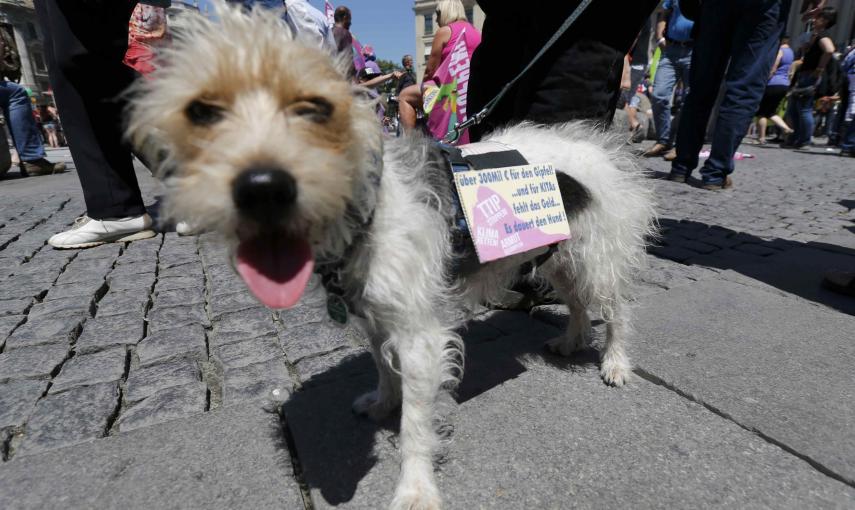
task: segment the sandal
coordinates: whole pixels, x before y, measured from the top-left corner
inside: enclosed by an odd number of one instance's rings
[[[825,288],[837,293],[855,297],[855,272],[851,271],[834,271],[825,274],[822,283]]]

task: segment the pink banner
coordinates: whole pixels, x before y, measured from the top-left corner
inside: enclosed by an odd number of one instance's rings
[[[332,4],[327,0],[325,0],[325,13],[327,20],[329,26],[332,27],[334,24],[334,12],[335,10]]]
[[[433,80],[439,88],[435,103],[429,113],[427,125],[433,137],[438,140],[442,140],[453,131],[456,124],[461,123],[466,119],[466,102],[470,69],[470,56],[474,48],[468,48],[465,28],[460,33],[449,55],[440,65],[434,75]],[[469,134],[464,132],[456,144],[469,144]]]
[[[354,64],[355,70],[357,74],[361,71],[366,67],[365,60],[363,53],[363,48],[362,46],[355,36],[352,36],[352,43]]]

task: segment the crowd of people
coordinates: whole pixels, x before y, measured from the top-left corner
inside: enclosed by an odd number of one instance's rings
[[[58,147],[60,142],[59,116],[55,107],[51,105],[38,105],[27,89],[19,83],[22,71],[20,57],[11,36],[4,27],[0,27],[0,101],[6,124],[14,146],[16,159],[22,176],[35,175],[44,175],[65,172],[65,163],[54,163],[47,160],[44,146],[46,139],[51,147]],[[7,162],[0,164],[0,176],[4,175],[10,168],[13,160],[10,156]]]
[[[852,154],[852,123],[853,51],[838,60],[826,32],[835,22],[834,10],[822,0],[804,1],[805,21],[811,24],[810,38],[797,45],[780,44],[791,0],[664,0],[655,27],[646,26],[660,0],[640,0],[626,4],[617,17],[610,2],[541,0],[523,11],[506,1],[478,0],[486,16],[482,33],[471,23],[460,0],[439,0],[436,5],[437,24],[423,77],[419,83],[411,55],[403,57],[400,69],[381,68],[370,45],[362,46],[351,31],[354,15],[345,5],[334,10],[330,19],[306,0],[232,0],[249,8],[274,7],[294,36],[329,53],[346,53],[353,59],[349,78],[390,101],[378,101],[378,120],[393,134],[420,128],[439,140],[476,141],[496,128],[518,121],[553,123],[584,119],[607,127],[612,121],[623,88],[634,92],[640,86],[651,98],[657,143],[646,154],[672,160],[671,179],[682,183],[698,165],[699,152],[706,138],[712,139],[711,155],[700,170],[706,190],[732,187],[733,155],[757,115],[759,141],[765,143],[770,121],[788,146],[805,147],[813,131],[814,108],[825,76],[836,63],[848,72],[849,84],[836,95],[818,97],[827,111],[823,123],[836,134],[845,154]],[[132,150],[122,138],[123,91],[135,80],[153,71],[158,50],[170,42],[165,9],[170,0],[123,0],[118,4],[104,0],[35,0],[54,96],[63,113],[64,127],[86,200],[87,216],[72,229],[52,237],[49,243],[60,248],[87,246],[135,235],[154,235],[133,170]],[[48,163],[28,105],[13,81],[4,80],[0,94],[22,162],[31,173],[61,171],[61,164]],[[638,135],[639,95],[632,92],[624,96],[631,129]],[[491,114],[465,132],[456,133],[454,127],[491,103]],[[59,125],[55,109],[42,116],[47,138],[52,144]],[[550,49],[538,57],[543,46],[557,33]],[[568,27],[561,25],[572,14],[579,17]],[[831,114],[829,97],[841,105]],[[789,103],[784,116],[781,101]],[[502,92],[501,101],[490,102]]]
[[[826,137],[827,148],[838,148],[841,156],[852,156],[855,145],[855,114],[855,40],[846,49],[836,48],[829,31],[837,21],[837,9],[821,1],[803,1],[801,12],[807,31],[794,44],[784,33],[776,40],[771,59],[769,48],[759,47],[762,63],[772,62],[768,74],[761,73],[758,65],[753,75],[756,79],[765,76],[764,84],[752,83],[744,92],[752,97],[739,109],[744,115],[760,93],[761,100],[750,116],[756,120],[741,135],[751,135],[746,142],[761,146],[778,146],[791,149],[810,150],[814,137]],[[694,75],[724,72],[713,68],[722,59],[695,58],[704,25],[714,24],[723,13],[710,11],[708,17],[701,11],[698,19],[688,19],[680,7],[680,0],[665,0],[657,18],[654,40],[656,49],[653,59],[648,62],[647,36],[642,34],[629,60],[631,72],[626,86],[632,91],[625,100],[629,126],[637,143],[644,138],[637,116],[641,95],[649,97],[656,143],[642,155],[676,161],[679,148],[677,136],[682,118],[686,115],[686,98],[694,91],[693,80],[708,90],[704,95],[709,98],[720,92],[706,80],[695,80]],[[739,40],[758,36],[758,26],[751,23]],[[677,180],[686,170],[686,164],[678,167]],[[729,169],[733,164],[717,161],[719,166]],[[704,57],[716,57],[707,46]],[[771,128],[777,136],[774,140],[767,138]],[[721,47],[727,46],[725,37],[716,43]],[[720,107],[729,108],[732,104],[723,100]],[[782,9],[777,16],[788,14],[788,9]],[[714,130],[705,130],[707,135],[714,135]],[[741,134],[735,129],[730,138]],[[692,138],[694,146],[701,135]],[[733,82],[730,86],[750,84]],[[735,81],[739,77],[728,71]],[[731,69],[735,62],[730,54]],[[690,163],[693,156],[686,155]]]

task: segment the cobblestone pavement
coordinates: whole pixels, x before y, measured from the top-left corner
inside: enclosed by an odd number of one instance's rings
[[[350,418],[318,423],[308,395],[328,395],[333,401],[370,386],[370,363],[357,329],[332,326],[324,314],[322,291],[316,286],[296,309],[275,313],[254,302],[230,267],[214,236],[179,237],[171,232],[149,240],[82,251],[56,251],[46,245],[46,238],[71,224],[84,210],[75,175],[67,175],[0,181],[0,452],[0,478],[23,480],[15,489],[0,482],[0,498],[7,508],[60,506],[51,494],[40,492],[36,465],[57,451],[65,455],[61,463],[99,444],[108,445],[207,419],[226,419],[230,408],[242,409],[270,399],[285,403],[277,418],[280,440],[268,446],[288,452],[277,464],[288,479],[280,489],[269,488],[278,506],[316,508],[338,505],[369,508],[383,506],[394,478],[376,482],[395,456],[375,447],[341,446],[348,454],[332,450],[342,432],[331,427]],[[851,344],[855,300],[823,291],[818,284],[823,271],[836,267],[855,269],[855,160],[771,149],[743,148],[758,158],[738,163],[733,191],[715,192],[651,178],[658,198],[662,236],[650,249],[650,266],[641,274],[636,293],[642,317],[687,289],[695,289],[672,305],[675,309],[698,296],[709,296],[711,309],[691,309],[688,314],[717,316],[733,302],[716,302],[733,287],[759,289],[758,303],[790,298],[806,320],[832,324],[848,340],[815,362],[827,368],[855,364],[855,348]],[[758,452],[767,447],[777,463],[791,463],[813,495],[794,497],[785,486],[742,491],[736,499],[705,499],[702,486],[688,496],[667,488],[648,502],[658,504],[716,504],[842,506],[855,505],[855,431],[851,374],[831,377],[849,382],[818,393],[843,406],[832,411],[840,425],[825,440],[837,454],[802,441],[812,430],[764,429],[770,419],[753,420],[716,401],[717,395],[750,393],[736,384],[721,391],[692,386],[696,372],[673,375],[662,357],[668,346],[656,354],[639,349],[636,387],[653,388],[691,408]],[[485,405],[522,372],[541,373],[528,363],[514,369],[499,360],[492,371],[475,355],[487,345],[512,355],[522,354],[517,347],[501,347],[522,336],[526,345],[543,343],[564,320],[561,307],[541,307],[531,314],[491,312],[479,318],[465,334],[474,357],[458,400],[465,407]],[[501,485],[480,500],[465,490],[451,507],[501,500],[510,507],[553,504],[534,498],[520,480],[520,494],[508,500]],[[649,324],[669,324],[673,318],[666,314],[641,321],[639,345],[652,345],[664,333],[648,331]],[[111,506],[111,488],[96,496],[67,496],[70,507]],[[799,416],[800,398],[768,394],[770,399]],[[711,360],[704,368],[725,366],[743,355],[738,348]],[[760,356],[756,376],[773,380],[777,368]],[[226,507],[258,497],[238,494],[235,500],[214,498],[208,507]],[[141,171],[144,193],[154,203],[159,186]],[[441,483],[455,489],[453,462],[440,468]],[[661,160],[646,160],[654,177],[663,177],[668,168]],[[765,314],[752,304],[739,309],[762,322]],[[459,439],[470,451],[478,441],[494,443],[485,436]],[[705,342],[717,343],[722,332],[698,332]],[[186,506],[203,506],[203,500],[182,492]],[[324,481],[330,473],[339,473],[342,489]],[[377,433],[394,443],[394,432],[381,428]],[[709,469],[727,474],[733,461]],[[97,483],[108,488],[112,474],[102,474]],[[595,506],[596,499],[579,498],[579,506]],[[324,464],[324,457],[339,459],[339,468]],[[52,157],[70,161],[65,151],[54,151]],[[592,384],[590,392],[605,391]]]

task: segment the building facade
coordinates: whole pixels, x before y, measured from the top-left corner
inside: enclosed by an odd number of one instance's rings
[[[13,36],[21,59],[22,71],[21,84],[32,91],[34,96],[40,104],[47,104],[52,102],[52,97],[41,33],[37,21],[32,0],[0,0],[0,28],[7,30]]]
[[[438,26],[435,12],[437,2],[433,0],[415,0],[413,8],[415,15],[416,52],[414,58],[419,81],[421,81],[430,52],[434,35]],[[469,21],[480,30],[484,21],[484,13],[477,5],[475,0],[463,0]]]

